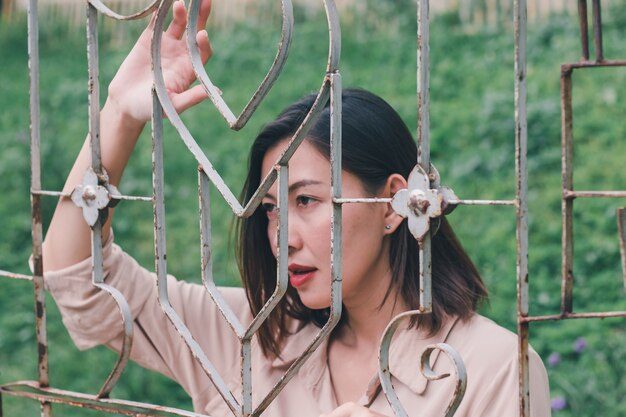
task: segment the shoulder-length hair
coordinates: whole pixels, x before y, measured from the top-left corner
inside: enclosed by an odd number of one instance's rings
[[[345,89],[342,95],[342,168],[359,177],[367,191],[373,194],[383,186],[390,175],[397,173],[407,178],[417,161],[417,148],[409,130],[394,109],[381,98],[367,91],[356,89]],[[465,319],[472,315],[481,301],[487,298],[487,291],[473,263],[463,249],[445,218],[441,218],[439,228],[432,240],[432,291],[433,307],[432,314],[415,319],[410,325],[424,330],[432,335],[440,329],[445,316],[455,316]],[[258,313],[276,287],[276,260],[271,250],[267,229],[268,220],[263,208],[258,208],[252,216],[238,223],[237,255],[239,268],[252,313]],[[242,193],[243,201],[249,201],[262,180],[261,166],[266,152],[283,139],[292,137],[312,107],[316,96],[309,95],[285,109],[276,120],[266,125],[258,135],[251,149],[248,174]],[[296,290],[290,286],[286,296],[258,331],[258,339],[265,355],[269,357],[279,357],[281,346],[293,327],[288,324],[294,319],[299,320],[301,326],[312,323],[320,327],[328,320],[329,309],[313,310],[306,307],[301,301]],[[409,232],[407,222],[403,221],[391,236],[390,249],[392,284],[396,286],[400,295],[411,309],[419,309],[419,250],[417,242]],[[328,104],[318,121],[305,138],[323,155],[329,158],[330,148],[330,110]]]

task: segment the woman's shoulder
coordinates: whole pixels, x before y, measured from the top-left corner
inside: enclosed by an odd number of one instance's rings
[[[459,350],[462,356],[470,362],[485,364],[490,364],[495,367],[500,367],[510,365],[518,360],[517,352],[519,343],[517,334],[496,323],[492,320],[479,314],[475,314],[465,320],[458,320],[449,335],[447,343]],[[540,356],[529,346],[529,355],[531,362],[537,361],[541,362]]]

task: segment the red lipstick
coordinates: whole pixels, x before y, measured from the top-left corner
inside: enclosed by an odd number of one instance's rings
[[[293,287],[297,288],[305,284],[305,283],[313,278],[317,268],[296,264],[295,263],[288,266],[290,282]]]

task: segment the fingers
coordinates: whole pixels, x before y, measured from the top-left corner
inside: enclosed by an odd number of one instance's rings
[[[211,45],[206,30],[203,30],[197,33],[196,39],[201,57],[203,63],[206,63],[213,53]]]
[[[183,0],[178,0],[173,3],[173,19],[166,31],[166,33],[176,39],[180,39],[185,31],[187,22],[186,10]]]
[[[183,112],[189,108],[205,100],[208,96],[202,85],[196,85],[185,91],[170,98],[174,107],[179,114]]]

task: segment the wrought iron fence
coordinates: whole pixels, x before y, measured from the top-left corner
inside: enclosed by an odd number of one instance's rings
[[[432,310],[429,218],[441,215],[442,206],[430,211],[425,203],[432,194],[449,205],[508,206],[515,208],[517,223],[517,289],[520,416],[530,416],[528,339],[530,323],[580,318],[626,317],[626,311],[573,313],[573,203],[576,198],[626,198],[626,191],[578,191],[573,188],[572,77],[573,71],[592,68],[626,66],[626,61],[604,59],[600,0],[592,0],[595,59],[589,59],[587,0],[579,0],[582,61],[562,66],[562,190],[563,242],[561,311],[558,315],[534,316],[529,315],[528,234],[528,191],[526,97],[526,0],[514,0],[515,48],[515,127],[516,193],[510,200],[483,200],[461,199],[440,184],[440,178],[430,163],[429,88],[429,0],[418,0],[417,92],[418,106],[418,160],[407,189],[392,199],[344,198],[341,188],[341,75],[339,70],[341,41],[339,16],[333,0],[323,0],[330,37],[327,67],[314,106],[250,201],[241,203],[228,187],[178,115],[167,94],[160,63],[161,36],[172,0],[155,0],[142,10],[126,15],[117,14],[99,0],[88,0],[87,5],[89,88],[89,134],[91,162],[82,183],[71,193],[42,190],[41,183],[39,102],[38,0],[29,0],[29,33],[31,138],[32,276],[0,271],[1,277],[32,281],[35,296],[36,330],[38,346],[38,379],[0,385],[0,394],[26,398],[40,402],[42,416],[52,416],[52,403],[58,403],[134,416],[200,416],[192,412],[155,405],[107,398],[128,362],[133,336],[132,318],[127,302],[118,290],[104,283],[100,211],[120,200],[152,202],[154,209],[155,253],[160,305],[235,416],[255,416],[261,414],[336,325],[341,313],[341,255],[342,206],[346,204],[391,204],[398,213],[409,218],[409,226],[420,245],[420,309],[399,315],[389,323],[380,346],[380,376],[382,387],[396,415],[407,416],[393,389],[389,364],[389,348],[392,336],[402,320],[415,315],[429,314]],[[332,260],[331,314],[328,322],[275,386],[255,408],[252,401],[251,339],[287,290],[287,178],[290,159],[328,101],[331,109],[332,230],[330,243]],[[97,394],[92,395],[50,387],[49,381],[43,275],[41,198],[46,196],[69,197],[82,208],[85,219],[92,228],[93,284],[113,297],[120,308],[125,336],[117,363]],[[154,83],[153,94],[153,195],[144,197],[123,195],[111,185],[101,163],[99,137],[98,16],[121,20],[139,19],[156,12],[152,50]],[[169,303],[166,276],[166,254],[163,157],[163,115],[167,116],[199,164],[199,194],[201,210],[202,278],[205,287],[241,343],[242,373],[241,401],[237,400],[180,317]],[[216,288],[211,271],[211,237],[209,185],[215,186],[237,217],[249,217],[259,205],[264,195],[276,181],[278,185],[279,220],[277,284],[274,294],[248,327],[239,322]],[[259,88],[237,117],[221,96],[204,69],[194,35],[197,31],[200,0],[190,0],[188,42],[194,72],[228,125],[235,130],[243,128],[273,84],[286,61],[293,28],[293,8],[290,0],[282,0],[282,38],[273,64]],[[457,379],[455,395],[444,415],[453,415],[462,398],[466,383],[463,361],[451,346],[440,344],[428,347],[422,354],[423,372],[427,378],[438,378],[428,364],[433,350],[443,350],[454,364]],[[617,211],[625,285],[626,281],[626,208]]]

